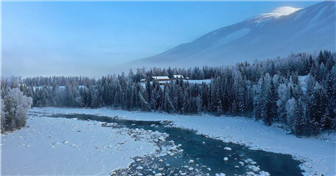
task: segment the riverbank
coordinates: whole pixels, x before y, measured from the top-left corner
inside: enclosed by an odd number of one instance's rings
[[[145,138],[151,134],[140,136],[140,139],[135,140],[134,136],[130,135],[132,131],[127,129],[103,128],[101,122],[89,121],[81,121],[74,119],[41,117],[29,115],[26,127],[7,134],[1,134],[1,175],[110,175],[114,169],[127,167],[134,161],[131,157],[149,155],[154,153],[158,150],[158,146],[151,140]],[[138,136],[141,131],[136,131]]]
[[[300,167],[305,170],[304,174],[307,175],[322,174],[331,176],[335,175],[335,144],[335,134],[323,137],[330,140],[323,140],[320,138],[313,137],[305,138],[299,138],[293,135],[288,135],[285,130],[273,126],[269,127],[261,123],[247,118],[239,117],[225,117],[227,116],[216,117],[208,115],[176,115],[160,113],[146,112],[115,110],[106,108],[94,109],[53,108],[35,108],[30,111],[50,113],[77,113],[92,114],[112,117],[117,116],[125,119],[158,121],[165,120],[173,121],[176,126],[186,128],[198,130],[198,133],[206,135],[213,138],[217,138],[226,142],[230,142],[247,145],[253,149],[260,149],[267,151],[292,155],[296,158],[305,162]]]

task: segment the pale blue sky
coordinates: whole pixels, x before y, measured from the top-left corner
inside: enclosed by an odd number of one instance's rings
[[[307,7],[317,2],[2,2],[2,76],[14,75],[19,76],[75,75],[98,76],[113,73],[112,67],[134,60],[154,55],[167,50],[182,43],[189,42],[211,31],[272,10],[280,6]]]

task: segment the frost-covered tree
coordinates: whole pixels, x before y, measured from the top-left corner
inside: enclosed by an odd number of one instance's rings
[[[276,103],[277,103],[277,110],[278,118],[277,116],[278,121],[282,122],[286,122],[287,118],[287,114],[286,105],[287,102],[290,98],[290,94],[289,89],[287,85],[288,84],[281,84],[280,86],[279,84],[278,92],[279,98]]]
[[[303,104],[301,100],[297,100],[295,105],[294,120],[291,122],[294,123],[290,125],[292,131],[297,135],[307,135],[309,132],[307,127],[307,123],[305,118],[304,115],[304,109]]]
[[[18,129],[25,126],[26,122],[27,114],[27,110],[31,107],[32,103],[32,98],[30,97],[24,96],[22,92],[17,88],[14,88],[5,96],[3,106],[1,104],[1,110],[4,115],[5,116],[1,115],[1,129],[4,131],[11,131],[15,129]]]
[[[286,103],[286,110],[287,122],[286,120],[287,126],[288,124],[291,129],[294,129],[295,121],[295,114],[297,107],[296,108],[297,102],[295,99],[296,98],[290,98]]]
[[[262,80],[261,83],[261,89],[259,97],[260,97],[261,101],[261,117],[266,125],[271,125],[273,120],[276,116],[277,114],[277,110],[276,103],[277,97],[275,85],[274,86],[273,80],[267,72],[265,76]]]
[[[5,131],[5,125],[6,121],[4,109],[4,101],[1,97],[0,99],[0,117],[1,121],[0,119],[1,127],[1,132]]]

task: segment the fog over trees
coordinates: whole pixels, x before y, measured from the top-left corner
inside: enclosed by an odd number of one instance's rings
[[[305,53],[293,54],[286,58],[261,61],[251,63],[243,62],[231,67],[217,67],[171,68],[164,69],[156,68],[145,70],[144,68],[124,74],[105,76],[99,79],[94,79],[86,77],[37,77],[22,79],[17,78],[5,79],[1,81],[2,97],[6,105],[6,96],[16,88],[19,88],[25,95],[33,98],[33,106],[38,107],[50,106],[65,107],[87,107],[94,108],[106,106],[128,110],[157,111],[170,113],[189,114],[202,112],[217,115],[245,116],[261,120],[267,125],[278,123],[282,124],[296,135],[315,135],[325,130],[336,129],[336,54],[328,51],[321,51],[316,57]],[[212,79],[211,83],[191,83],[182,79],[175,79],[163,85],[156,81],[150,81],[151,76],[168,76],[172,78],[176,74],[188,77],[192,80]],[[147,79],[144,83],[140,82],[141,79]]]

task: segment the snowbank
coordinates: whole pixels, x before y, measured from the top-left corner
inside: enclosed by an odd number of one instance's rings
[[[210,79],[204,79],[202,80],[184,80],[185,82],[189,82],[191,84],[197,84],[195,83],[200,84],[205,83],[206,84],[210,84],[212,80]]]
[[[127,167],[133,161],[131,157],[150,154],[154,153],[158,148],[154,143],[144,140],[136,140],[126,133],[125,129],[102,128],[101,123],[90,121],[81,121],[72,119],[41,117],[29,117],[26,127],[8,134],[1,134],[2,160],[1,162],[3,175],[109,175],[115,169]]]
[[[335,140],[323,140],[320,138],[309,137],[311,138],[299,138],[292,135],[287,135],[285,130],[273,126],[269,127],[261,123],[247,118],[237,117],[215,117],[208,115],[197,115],[189,116],[147,112],[134,112],[119,110],[113,110],[105,108],[95,109],[78,109],[56,108],[35,108],[30,111],[36,111],[50,113],[78,113],[93,114],[107,116],[118,116],[125,119],[142,120],[169,120],[174,122],[176,126],[198,130],[198,133],[207,135],[211,137],[222,139],[223,141],[243,144],[255,149],[260,149],[273,152],[293,155],[296,158],[304,161],[302,167],[305,171],[304,175],[322,174],[331,176],[336,174],[335,167],[335,161],[336,157],[335,152]],[[335,133],[326,137],[324,134],[324,138],[335,139]]]

